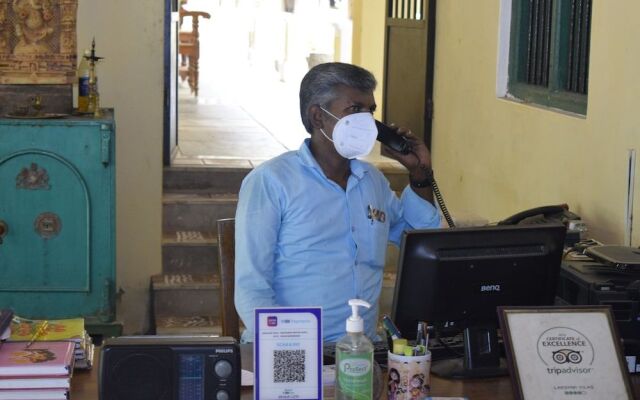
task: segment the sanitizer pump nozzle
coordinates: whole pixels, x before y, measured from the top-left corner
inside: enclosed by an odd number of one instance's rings
[[[352,333],[359,332],[363,332],[364,328],[363,318],[358,314],[358,307],[364,307],[369,308],[372,306],[367,302],[360,299],[350,299],[348,302],[352,309],[352,315],[347,319],[346,324],[346,331]]]

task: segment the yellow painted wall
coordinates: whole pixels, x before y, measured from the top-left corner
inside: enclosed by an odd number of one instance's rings
[[[581,118],[496,98],[497,44],[500,2],[487,0],[475,1],[440,0],[437,9],[436,55],[434,96],[435,108],[433,143],[434,167],[445,198],[453,210],[468,210],[494,221],[524,208],[545,204],[566,202],[588,222],[593,237],[612,243],[623,241],[627,153],[628,148],[640,149],[640,118],[636,109],[640,99],[640,82],[635,72],[640,62],[640,42],[628,39],[640,35],[640,26],[633,19],[640,11],[640,3],[634,0],[594,1],[588,115]],[[149,276],[160,271],[161,201],[163,2],[151,0],[80,0],[78,28],[79,48],[87,47],[95,34],[100,54],[106,57],[99,70],[102,105],[115,107],[117,128],[117,284],[125,291],[118,305],[118,318],[125,322],[126,332],[142,332],[145,328],[148,305]],[[384,0],[353,0],[354,36],[353,61],[374,73],[381,83],[375,97],[379,103],[381,98],[384,39]],[[633,244],[638,245],[639,237],[636,233]]]
[[[95,35],[98,54],[105,57],[99,67],[99,86],[102,106],[115,107],[116,123],[116,159],[117,221],[116,225],[117,263],[117,287],[125,291],[117,305],[117,318],[124,322],[126,332],[131,333],[143,332],[148,314],[148,291],[150,275],[160,272],[161,225],[163,74],[163,22],[164,2],[156,0],[79,0],[78,17],[78,43],[79,53],[91,44],[91,40]]]
[[[378,81],[378,87],[374,95],[378,106],[376,114],[377,119],[381,117],[382,103],[383,74],[384,62],[384,42],[385,4],[385,0],[351,0],[353,27],[353,35],[352,62],[372,72]]]
[[[640,79],[637,72],[640,61],[640,43],[632,38],[640,36],[640,27],[635,18],[640,12],[640,3],[636,0],[595,0],[593,5],[588,109],[586,118],[578,117],[497,98],[496,87],[500,1],[446,1],[438,1],[437,14],[434,99],[435,105],[433,147],[435,169],[445,199],[453,210],[467,210],[495,221],[522,209],[540,205],[565,202],[587,222],[591,236],[609,243],[622,243],[624,239],[624,217],[626,200],[627,148],[640,149]],[[640,244],[640,224],[636,222],[633,244]],[[640,212],[640,196],[635,195],[636,210]],[[640,182],[636,179],[636,192],[640,192]]]

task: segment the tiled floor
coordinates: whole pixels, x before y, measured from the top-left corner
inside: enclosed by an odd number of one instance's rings
[[[240,167],[254,167],[257,163],[276,156],[289,149],[277,141],[270,133],[239,105],[227,104],[220,104],[214,105],[200,104],[193,98],[188,96],[188,90],[181,90],[178,139],[179,147],[173,165]]]
[[[235,24],[233,11],[222,8],[205,9],[212,13],[212,19],[201,22],[200,27],[201,38],[200,85],[198,99],[190,94],[187,83],[183,82],[179,84],[178,150],[172,164],[181,166],[254,167],[264,161],[289,150],[296,150],[308,135],[300,121],[298,95],[300,78],[284,75],[276,70],[273,64],[256,62],[247,49],[246,37],[239,30],[241,24]],[[402,168],[397,162],[380,156],[377,147],[367,159],[381,168]],[[199,8],[214,7],[211,3],[200,1],[189,1]]]
[[[276,124],[268,127],[238,104],[219,104],[213,105],[201,104],[188,93],[188,89],[181,88],[179,124],[179,147],[173,162],[175,166],[247,167],[252,168],[269,159],[289,150],[295,150],[308,135],[303,128],[293,134],[287,130],[288,123]],[[379,149],[377,145],[373,152],[365,159],[383,169],[403,169],[398,162],[379,155]]]

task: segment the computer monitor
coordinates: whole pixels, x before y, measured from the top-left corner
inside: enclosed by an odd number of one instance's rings
[[[414,339],[418,321],[425,321],[434,326],[454,325],[464,330],[464,359],[444,360],[432,363],[432,372],[445,377],[463,378],[499,376],[507,373],[502,359],[502,367],[496,332],[498,323],[496,306],[527,306],[550,305],[554,303],[566,229],[562,224],[544,225],[513,225],[407,231],[403,237],[391,316],[404,338]]]

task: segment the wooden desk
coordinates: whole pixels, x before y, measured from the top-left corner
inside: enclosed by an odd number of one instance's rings
[[[70,400],[98,400],[98,374],[99,370],[100,348],[95,348],[96,353],[94,359],[94,367],[90,370],[74,370],[73,376],[71,380]]]
[[[431,381],[431,396],[464,396],[474,400],[508,400],[514,398],[509,377],[490,379],[464,381],[458,380],[447,380],[432,376]],[[98,375],[100,354],[97,348],[94,367],[91,371],[74,371],[70,400],[98,400]],[[246,346],[242,346],[242,363],[252,370],[252,354],[248,351]],[[636,374],[632,376],[631,382],[637,399],[640,399],[640,375]],[[253,388],[243,388],[241,399],[248,400],[253,398]]]

